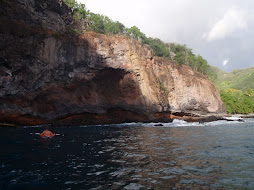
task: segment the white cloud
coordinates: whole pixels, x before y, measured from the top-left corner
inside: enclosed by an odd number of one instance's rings
[[[245,17],[245,13],[241,10],[236,7],[232,7],[226,11],[222,19],[219,20],[213,27],[207,35],[207,33],[203,34],[202,39],[206,39],[208,41],[212,41],[219,40],[223,39],[232,34],[236,31],[238,30],[242,30],[247,29],[247,22]]]
[[[228,62],[228,59],[225,59],[222,64],[224,66],[226,66]]]

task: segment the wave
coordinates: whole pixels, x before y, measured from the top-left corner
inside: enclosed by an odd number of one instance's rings
[[[254,118],[250,119],[251,118],[240,118],[244,121],[239,121],[239,118],[234,117],[234,119],[230,117],[229,120],[234,120],[232,121],[221,120],[210,122],[206,122],[202,123],[196,122],[187,122],[183,120],[179,119],[175,119],[170,123],[165,123],[161,122],[157,123],[151,122],[153,123],[134,123],[136,122],[128,123],[115,124],[105,125],[95,125],[97,126],[101,126],[120,127],[181,127],[200,126],[213,126],[222,125],[233,124],[250,123],[254,123]],[[81,126],[84,127],[86,126]]]
[[[231,120],[242,120],[242,118],[240,117],[233,116],[231,117],[223,117],[224,119]]]

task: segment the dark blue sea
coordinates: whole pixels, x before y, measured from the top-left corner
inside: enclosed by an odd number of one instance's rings
[[[187,123],[176,119],[174,122],[155,127],[153,123],[146,124],[142,123],[132,123],[116,125],[67,127],[51,127],[50,129],[59,135],[51,139],[42,139],[37,133],[44,131],[43,126],[13,128],[5,127],[0,128],[0,189],[24,189],[28,190],[47,189],[91,189],[95,190],[116,189],[136,190],[143,189],[254,189],[254,119],[244,119],[245,122],[232,121],[234,122],[219,121],[202,124],[196,123]]]

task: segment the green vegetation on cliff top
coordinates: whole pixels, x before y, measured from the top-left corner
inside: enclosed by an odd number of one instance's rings
[[[75,0],[63,0],[72,10],[75,20],[85,20],[87,24],[86,31],[96,31],[94,32],[110,35],[122,35],[127,36],[136,40],[142,43],[150,46],[156,56],[163,57],[176,62],[178,64],[182,64],[189,65],[192,69],[201,73],[207,75],[210,80],[214,80],[216,77],[216,75],[208,64],[206,60],[199,55],[195,55],[190,48],[186,47],[187,46],[175,43],[166,43],[159,39],[155,38],[147,37],[138,27],[134,26],[127,28],[121,22],[111,20],[109,17],[103,15],[92,13],[91,11],[87,10],[84,4],[77,3]]]

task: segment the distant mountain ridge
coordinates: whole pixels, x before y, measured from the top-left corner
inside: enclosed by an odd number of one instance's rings
[[[217,72],[217,78],[215,81],[215,85],[220,89],[226,89],[231,88],[239,90],[245,90],[249,88],[254,89],[254,67],[246,68],[248,69],[243,69],[235,70],[231,72],[226,72],[219,69],[220,68],[213,67],[213,70],[216,74]]]

